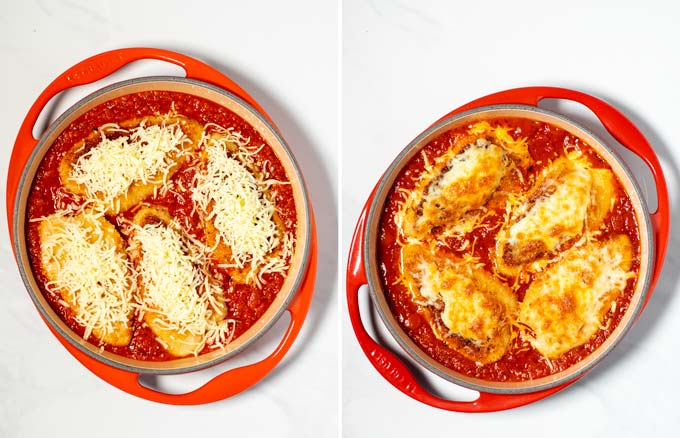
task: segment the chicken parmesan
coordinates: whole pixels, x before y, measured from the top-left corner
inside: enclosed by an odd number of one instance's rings
[[[561,258],[537,276],[527,290],[521,306],[518,321],[531,345],[546,358],[555,359],[573,348],[584,344],[599,330],[604,327],[606,314],[611,310],[617,296],[625,288],[627,281],[635,274],[629,271],[633,257],[630,240],[626,235],[620,234],[597,243],[587,243],[564,252]]]
[[[284,165],[256,129],[234,113],[213,102],[192,95],[167,91],[146,91],[117,97],[84,113],[59,134],[40,163],[29,194],[26,229],[30,261],[37,281],[48,303],[70,329],[102,349],[134,360],[163,361],[221,350],[251,327],[267,310],[284,284],[297,242],[297,213],[293,191]]]
[[[89,136],[71,147],[62,157],[59,166],[59,176],[64,188],[74,194],[83,196],[88,203],[96,204],[98,209],[112,213],[128,210],[165,185],[183,163],[187,161],[199,142],[202,128],[198,122],[181,117],[166,117],[156,116],[125,121],[120,124],[112,123],[101,126]]]
[[[513,202],[506,211],[510,217],[504,223],[497,236],[495,267],[503,275],[515,275],[523,268],[540,267],[551,259],[558,252],[589,231],[597,231],[611,208],[613,199],[611,195],[615,186],[613,174],[608,169],[590,169],[586,160],[572,159],[568,156],[555,159],[538,174],[532,187],[526,192],[515,196]]]
[[[462,234],[471,229],[484,214],[486,203],[493,203],[491,197],[499,198],[506,193],[498,188],[514,186],[512,180],[517,178],[517,164],[527,157],[526,146],[522,141],[515,141],[504,136],[494,138],[492,143],[483,134],[483,127],[478,126],[467,135],[458,139],[442,154],[429,161],[427,155],[422,155],[426,167],[420,176],[416,187],[409,192],[397,219],[403,228],[405,237],[415,240],[426,238],[434,233]]]
[[[518,306],[516,298],[509,288],[483,270],[479,270],[475,262],[447,255],[440,249],[418,244],[408,244],[402,250],[404,283],[408,285],[414,299],[430,316],[434,322],[432,326],[435,336],[465,357],[480,363],[491,363],[501,358],[509,347],[511,339],[511,324],[516,315]]]
[[[40,242],[40,262],[47,280],[45,287],[51,296],[59,299],[72,310],[74,319],[85,328],[83,338],[88,339],[92,336],[99,341],[116,346],[126,345],[130,342],[132,335],[133,302],[135,287],[132,267],[126,251],[124,242],[114,226],[103,217],[90,211],[84,211],[75,215],[63,215],[55,213],[41,220],[38,226],[38,235]]]
[[[167,351],[177,357],[199,352],[211,338],[217,338],[223,343],[231,337],[234,320],[225,319],[227,312],[226,293],[207,269],[208,248],[183,231],[164,208],[154,207],[141,207],[124,232],[130,236],[129,250],[138,273],[139,302],[144,314],[144,321]]]
[[[432,358],[455,371],[488,381],[509,382],[536,379],[560,372],[581,361],[604,342],[620,322],[634,292],[640,269],[640,249],[637,220],[630,198],[608,163],[589,144],[559,127],[540,121],[521,118],[494,118],[470,122],[435,136],[401,169],[389,191],[380,217],[377,254],[383,288],[389,307],[408,336]]]

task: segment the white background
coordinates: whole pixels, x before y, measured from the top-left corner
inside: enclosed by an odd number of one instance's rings
[[[434,121],[460,105],[493,92],[521,86],[542,85],[567,87],[593,94],[611,102],[635,122],[651,142],[662,162],[671,194],[674,218],[678,212],[678,167],[680,163],[680,85],[680,10],[676,1],[548,2],[505,1],[453,2],[361,1],[345,0],[343,14],[343,168],[341,174],[342,198],[342,255],[346,256],[353,227],[370,190],[399,151]],[[676,232],[671,240],[664,271],[650,303],[641,318],[622,343],[594,371],[565,391],[529,406],[499,413],[465,414],[442,411],[420,404],[393,388],[371,367],[357,343],[343,308],[342,413],[344,437],[433,437],[498,436],[603,437],[678,436],[680,380],[677,376],[680,353],[680,287],[677,283],[680,264],[680,240]],[[601,133],[591,114],[578,106],[546,101],[547,107],[571,114]],[[474,400],[475,394],[427,377],[443,395]]]
[[[337,383],[337,171],[337,3],[310,0],[301,2],[197,1],[0,1],[0,141],[0,165],[5,173],[16,133],[31,104],[48,83],[73,64],[102,51],[131,46],[150,46],[178,51],[199,58],[231,77],[253,96],[272,117],[299,161],[316,209],[320,252],[316,291],[307,320],[297,341],[277,369],[253,388],[230,399],[205,406],[181,407],[160,405],[135,398],[108,385],[85,369],[54,339],[40,319],[21,282],[11,253],[4,205],[0,227],[0,438],[35,437],[239,436],[324,437],[337,435],[338,388]],[[279,339],[285,324],[281,324],[264,343],[238,360],[197,375],[168,377],[158,383],[172,392],[193,389],[221,370],[268,354]],[[160,62],[139,62],[112,78],[66,95],[52,114],[53,119],[80,97],[115,80],[154,74],[183,74],[179,68]],[[5,176],[0,179],[4,200]]]
[[[338,419],[336,311],[337,147],[337,70],[338,6],[334,1],[254,2],[31,1],[17,2],[2,0],[0,7],[0,88],[0,162],[5,170],[17,130],[33,100],[52,79],[74,63],[102,51],[129,46],[152,46],[179,51],[202,59],[236,80],[270,113],[298,158],[312,195],[319,228],[320,264],[316,294],[302,334],[282,364],[260,384],[238,396],[208,406],[176,407],[153,404],[120,392],[83,369],[49,334],[26,294],[11,254],[4,208],[0,210],[0,333],[0,437],[67,436],[189,436],[217,434],[335,437],[340,420],[346,437],[486,435],[523,436],[671,436],[680,425],[677,409],[680,384],[675,376],[680,357],[678,279],[680,239],[672,237],[663,274],[648,308],[623,342],[597,369],[567,390],[536,404],[505,412],[475,415],[451,413],[421,405],[389,386],[368,363],[356,343],[342,302],[342,416]],[[406,144],[440,116],[462,104],[489,93],[518,86],[549,85],[579,89],[609,100],[639,125],[661,158],[671,193],[673,213],[677,217],[680,146],[678,113],[680,65],[680,12],[674,1],[598,2],[524,2],[344,1],[342,18],[342,196],[340,264],[344,267],[351,231],[365,199],[387,165]],[[182,73],[178,69],[158,62],[139,62],[113,78]],[[199,376],[176,376],[160,382],[175,390],[193,388],[219,368]],[[548,106],[575,116],[602,134],[588,113],[577,106],[549,101]],[[475,395],[427,377],[442,394],[469,399]],[[53,114],[54,118],[73,101],[106,82],[67,95]],[[274,334],[243,361],[263,353],[278,340]]]

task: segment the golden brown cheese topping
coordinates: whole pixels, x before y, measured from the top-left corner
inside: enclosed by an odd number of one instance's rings
[[[382,227],[383,275],[392,300],[404,308],[415,308],[436,339],[489,375],[494,374],[488,366],[501,361],[500,372],[510,367],[522,367],[516,360],[532,348],[547,363],[550,374],[559,367],[551,362],[584,345],[606,330],[620,296],[634,285],[639,264],[634,263],[639,253],[632,240],[637,238],[637,229],[624,228],[621,224],[635,225],[634,220],[621,221],[621,209],[629,202],[615,175],[588,146],[567,136],[559,142],[560,149],[547,154],[536,149],[543,146],[522,136],[522,130],[496,122],[480,121],[441,136],[447,140],[433,140],[434,154],[427,147],[407,169],[392,192],[386,214],[394,223]],[[403,311],[400,319],[412,333],[423,334],[419,321]],[[415,307],[401,304],[402,289]],[[428,336],[428,351],[440,349]],[[547,131],[545,127],[537,130],[538,137]]]
[[[525,193],[517,195],[509,207],[509,218],[503,225],[497,237],[496,269],[503,275],[515,276],[523,266],[539,260],[543,261],[548,260],[558,252],[569,245],[586,232],[599,229],[605,215],[609,212],[612,206],[613,174],[608,169],[590,169],[586,163],[576,158],[562,157],[550,163],[537,178],[533,186]]]
[[[406,234],[410,236],[427,236],[434,229],[445,227],[449,224],[457,224],[469,213],[477,210],[485,204],[498,187],[505,172],[505,154],[503,149],[480,138],[459,153],[452,151],[434,164],[431,171],[432,178],[423,178],[421,184],[425,187],[420,191],[415,191],[410,204],[405,210]]]
[[[562,258],[538,275],[527,291],[520,308],[519,321],[526,330],[525,335],[531,344],[545,357],[553,359],[586,342],[601,328],[606,313],[610,311],[617,296],[626,287],[627,281],[635,276],[630,272],[633,252],[630,240],[626,235],[618,235],[601,242],[592,242],[580,247],[575,247],[562,254]]]
[[[511,326],[517,311],[517,299],[509,288],[479,267],[474,262],[444,255],[433,248],[417,244],[407,244],[403,250],[403,270],[406,283],[410,285],[414,299],[421,303],[433,316],[435,334],[466,357],[479,363],[488,363],[496,361],[502,357],[510,344],[512,331]]]
[[[502,129],[492,130],[482,122],[472,127],[467,134],[457,139],[444,154],[435,158],[433,163],[427,162],[425,171],[419,175],[416,188],[409,192],[396,219],[406,239],[412,238],[416,241],[429,238],[434,234],[460,235],[469,232],[476,227],[486,212],[486,205],[500,202],[507,193],[498,187],[513,185],[516,179],[522,176],[516,172],[519,164],[531,161],[523,141],[515,141]],[[495,135],[489,136],[489,131]]]

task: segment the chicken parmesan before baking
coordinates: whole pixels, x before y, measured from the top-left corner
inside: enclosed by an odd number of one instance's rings
[[[636,217],[630,199],[611,167],[586,142],[562,129],[544,122],[521,118],[501,118],[475,121],[442,133],[425,145],[401,170],[389,192],[379,225],[378,260],[381,267],[381,280],[389,307],[408,336],[427,354],[448,368],[472,377],[499,382],[518,382],[549,376],[573,366],[599,347],[617,327],[631,300],[639,274],[640,248]]]
[[[275,299],[289,271],[296,244],[297,216],[293,190],[283,164],[258,132],[236,114],[208,100],[179,92],[149,91],[122,96],[95,107],[80,116],[59,135],[42,159],[29,193],[26,230],[31,265],[40,288],[52,308],[70,329],[101,349],[132,359],[159,361],[198,355],[224,348],[256,323]]]

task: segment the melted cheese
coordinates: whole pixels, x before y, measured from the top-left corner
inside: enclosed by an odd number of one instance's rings
[[[593,184],[588,212],[588,218],[587,227],[592,230],[596,230],[601,227],[607,214],[612,211],[616,198],[615,188],[616,186],[616,178],[610,170],[606,169],[589,169],[592,179]]]
[[[415,300],[428,308],[428,320],[436,336],[444,341],[465,357],[483,364],[497,361],[504,355],[510,344],[512,333],[511,321],[514,319],[517,308],[517,300],[509,288],[482,269],[472,260],[466,260],[442,254],[423,245],[409,244],[402,249],[402,269],[403,281]]]
[[[566,352],[587,342],[605,325],[604,319],[626,286],[628,279],[633,278],[635,274],[630,272],[633,255],[632,246],[628,236],[618,235],[599,243],[594,243],[565,252],[562,258],[539,275],[530,286],[520,307],[519,322],[528,328],[524,335],[536,350],[544,356],[551,359],[557,359]]]
[[[496,255],[495,263],[497,271],[505,275],[517,275],[524,265],[539,261],[535,268],[539,271],[548,260],[587,232],[597,230],[613,206],[615,177],[608,169],[592,169],[579,159],[559,158],[546,167],[538,177],[533,187],[523,197],[516,197],[508,201],[507,218],[497,236]]]
[[[168,215],[154,211],[142,210],[136,215],[131,238],[132,251],[136,253],[136,266],[140,273],[142,293],[141,308],[145,313],[145,320],[168,351],[175,356],[196,355],[207,345],[222,347],[229,342],[233,333],[233,320],[224,319],[226,312],[224,293],[207,272],[207,255],[203,246],[179,232],[177,226],[167,222]],[[156,216],[156,221],[147,219]]]
[[[124,243],[114,226],[102,217],[97,217],[90,212],[71,216],[55,214],[42,219],[39,224],[41,264],[47,278],[46,287],[49,292],[59,294],[73,313],[75,320],[84,327],[83,338],[87,340],[91,335],[108,344],[119,346],[126,345],[130,342],[132,334],[130,322],[133,312],[133,298],[135,290],[135,283],[130,262],[125,251]]]
[[[148,196],[157,188],[165,185],[189,152],[193,141],[182,129],[194,125],[184,118],[175,117],[170,119],[152,119],[154,123],[144,120],[132,129],[124,129],[116,125],[107,125],[99,129],[99,141],[95,146],[86,151],[84,141],[78,144],[65,156],[60,169],[63,184],[75,193],[80,194],[97,207],[115,213],[128,209]]]
[[[508,231],[508,243],[513,246],[528,242],[540,242],[548,252],[553,252],[561,242],[577,236],[582,232],[588,206],[592,181],[590,174],[587,170],[580,166],[574,165],[568,160],[558,160],[549,168],[546,176],[535,195],[538,199],[530,207],[519,220],[511,225]],[[523,214],[521,208],[517,213]]]
[[[416,221],[415,226],[416,230],[425,230],[444,225],[449,222],[454,222],[466,213],[483,206],[497,188],[504,173],[504,154],[501,148],[481,139],[474,144],[470,146],[447,162],[446,167],[437,180],[433,181],[429,186],[423,199],[422,214]]]
[[[554,360],[570,349],[588,342],[605,325],[608,312],[615,307],[617,298],[635,273],[630,271],[634,255],[629,239],[622,235],[601,241],[601,230],[617,199],[618,182],[610,169],[593,168],[598,162],[584,155],[578,147],[564,146],[564,154],[536,172],[529,152],[526,138],[516,138],[520,131],[482,121],[470,125],[464,133],[457,131],[452,135],[450,147],[431,162],[426,152],[422,152],[423,170],[413,177],[413,188],[403,188],[410,180],[402,178],[396,190],[402,200],[394,217],[401,254],[398,282],[407,289],[418,312],[427,322],[436,337],[479,366],[497,361],[515,344],[521,352],[529,345],[512,343],[520,334],[544,357]],[[496,247],[489,248],[491,267],[475,256],[475,244],[488,236],[496,239]],[[520,305],[515,293],[528,282],[528,289]],[[504,210],[502,221],[486,221],[487,217]],[[482,233],[468,234],[485,226]]]
[[[395,224],[403,240],[414,242],[434,236],[463,236],[480,226],[483,219],[502,203],[505,196],[517,189],[524,177],[519,168],[527,168],[533,161],[528,151],[527,139],[522,137],[514,138],[510,133],[510,128],[502,126],[493,127],[486,121],[471,124],[466,135],[458,135],[453,138],[448,151],[437,157],[433,163],[429,163],[424,153],[423,158],[426,164],[413,189],[403,191],[406,195],[399,212],[395,215]]]
[[[458,149],[454,148],[423,174],[416,189],[412,190],[397,218],[406,236],[418,239],[428,235],[434,228],[453,228],[462,233],[475,224],[474,217],[467,214],[483,207],[497,189],[506,171],[506,158],[503,149],[483,139],[479,139],[459,153]]]
[[[219,251],[221,243],[226,246],[216,256],[227,260],[221,266],[232,269],[234,275],[244,271],[243,280],[259,285],[264,281],[263,274],[270,273],[284,273],[288,268],[288,263],[295,241],[293,234],[283,235],[281,223],[277,223],[277,216],[275,204],[266,194],[270,186],[281,182],[268,180],[257,171],[252,155],[256,152],[248,146],[248,142],[237,134],[219,127],[219,132],[205,136],[201,144],[205,151],[205,159],[203,165],[195,174],[192,197],[197,209],[204,219],[208,236],[215,236],[214,241],[208,243]]]
[[[528,151],[528,145],[526,137],[513,138],[509,132],[511,128],[500,125],[493,128],[488,121],[482,121],[473,124],[467,131],[473,135],[481,135],[487,137],[493,138],[498,145],[504,149],[506,153],[510,156],[515,163],[521,167],[526,167],[530,165],[532,161],[531,157]]]

